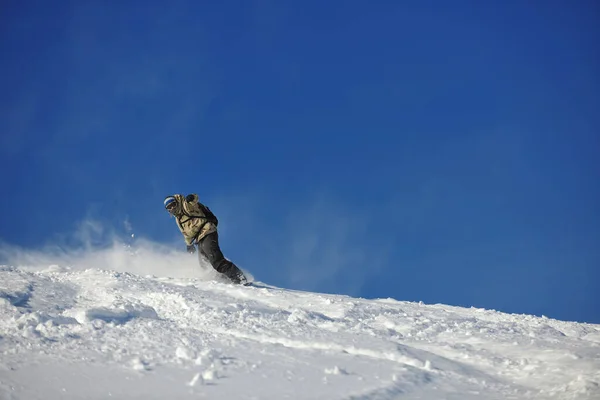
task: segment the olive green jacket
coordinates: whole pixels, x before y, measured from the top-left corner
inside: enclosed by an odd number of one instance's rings
[[[209,234],[218,231],[215,225],[207,220],[204,214],[198,204],[198,198],[197,194],[192,194],[192,201],[187,201],[185,196],[178,194],[173,195],[177,203],[176,210],[174,213],[177,225],[184,237],[186,244],[189,245],[196,243]]]

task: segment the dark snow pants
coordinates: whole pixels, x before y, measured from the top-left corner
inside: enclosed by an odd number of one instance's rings
[[[233,263],[229,260],[225,258],[220,248],[218,238],[218,232],[214,232],[207,235],[199,241],[198,246],[200,255],[204,256],[214,268],[214,269],[228,277],[232,282],[237,284],[245,282],[245,277],[242,271]]]

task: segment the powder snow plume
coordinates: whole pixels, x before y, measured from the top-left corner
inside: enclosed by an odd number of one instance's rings
[[[135,247],[118,244],[101,249],[28,251],[4,245],[0,253],[6,265],[0,266],[0,399],[211,399],[592,399],[600,399],[600,325],[560,321],[537,316],[508,314],[490,310],[408,302],[391,299],[365,299],[284,289],[258,282],[248,288],[223,282],[207,265],[199,265],[197,258],[151,242],[138,242]]]

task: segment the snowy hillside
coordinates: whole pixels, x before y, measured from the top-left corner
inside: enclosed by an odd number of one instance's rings
[[[44,255],[20,254],[16,266],[0,266],[0,399],[457,399],[600,399],[600,325],[574,323],[523,315],[511,315],[489,310],[397,301],[390,299],[370,300],[281,289],[258,283],[256,287],[240,287],[214,281],[187,256],[148,251],[134,254],[114,249],[71,256],[62,255],[58,265]]]

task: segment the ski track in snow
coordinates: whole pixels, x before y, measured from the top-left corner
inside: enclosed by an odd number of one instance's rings
[[[102,399],[106,398],[173,399],[373,399],[600,399],[600,325],[566,322],[536,316],[507,314],[490,310],[406,302],[389,299],[370,300],[282,289],[265,285],[243,287],[193,278],[164,278],[98,269],[76,270],[56,266],[43,269],[0,267],[0,399]]]

